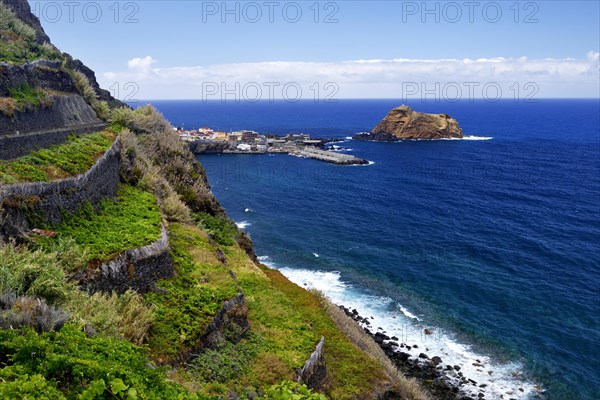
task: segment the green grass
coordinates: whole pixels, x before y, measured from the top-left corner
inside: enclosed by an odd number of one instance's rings
[[[190,351],[198,348],[201,344],[200,340],[210,322],[226,300],[233,298],[238,292],[237,286],[227,270],[216,257],[216,249],[212,247],[206,234],[197,228],[178,224],[170,224],[170,234],[171,252],[176,268],[176,277],[159,282],[158,287],[164,290],[145,294],[145,300],[154,307],[154,320],[148,341],[154,358],[161,362],[175,362]]]
[[[95,260],[107,260],[125,250],[141,247],[160,239],[162,216],[154,195],[126,185],[119,185],[118,200],[106,199],[100,202],[97,213],[89,202],[77,213],[64,216],[64,220],[60,226],[52,228],[59,234],[56,238],[40,238],[37,242],[45,248],[50,249],[61,239],[72,239],[76,247],[85,254],[88,261]]]
[[[9,93],[10,97],[15,101],[18,109],[23,110],[29,107],[38,108],[44,105],[48,104],[48,95],[45,91],[38,89],[31,88],[26,82],[19,87],[10,88]]]
[[[114,133],[105,131],[81,136],[72,135],[66,143],[33,152],[23,157],[9,161],[0,161],[0,183],[9,184],[23,182],[45,182],[85,173],[96,161],[101,156],[109,149],[115,139]]]
[[[239,238],[239,232],[232,222],[221,216],[215,216],[205,213],[194,213],[194,219],[218,244],[228,246],[235,244],[235,239]]]

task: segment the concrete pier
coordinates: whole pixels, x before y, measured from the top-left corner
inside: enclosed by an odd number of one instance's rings
[[[319,160],[335,164],[342,165],[361,165],[368,164],[368,161],[351,155],[345,154],[341,154],[329,151],[322,150],[314,148],[305,147],[294,151],[289,153],[289,154],[301,157],[310,158]]]

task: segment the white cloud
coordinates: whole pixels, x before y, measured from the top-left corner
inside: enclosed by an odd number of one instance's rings
[[[260,87],[262,91],[261,99],[266,100],[268,95],[278,98],[285,96],[283,89],[287,85],[301,88],[302,96],[310,99],[317,95],[321,97],[334,91],[329,83],[333,83],[337,89],[336,98],[363,98],[406,97],[407,88],[419,88],[415,95],[443,90],[444,86],[461,87],[475,97],[484,97],[483,88],[491,85],[500,89],[502,97],[511,98],[521,93],[526,87],[536,89],[536,97],[599,97],[600,53],[590,50],[583,59],[530,59],[526,57],[512,58],[501,57],[472,59],[392,59],[352,60],[336,62],[271,61],[265,62],[218,64],[213,65],[163,68],[157,67],[158,62],[150,56],[130,59],[126,71],[104,73],[102,84],[106,87],[133,82],[139,86],[138,98],[197,98],[220,99],[225,95],[232,99],[237,95],[244,100],[244,87],[250,89]]]
[[[149,70],[151,66],[157,62],[158,61],[154,60],[151,56],[147,56],[143,58],[134,58],[128,61],[128,67],[130,70],[147,71]]]

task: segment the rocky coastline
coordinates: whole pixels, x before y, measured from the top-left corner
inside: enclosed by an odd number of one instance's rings
[[[477,400],[486,398],[485,388],[486,386],[464,376],[459,365],[446,364],[440,356],[427,354],[427,347],[414,343],[403,343],[395,336],[389,336],[379,328],[372,327],[369,318],[361,316],[356,309],[350,309],[340,304],[339,308],[362,327],[367,334],[371,336],[398,369],[402,373],[408,378],[415,378],[423,389],[429,392],[432,398],[443,400]],[[470,392],[477,391],[477,396],[467,395],[464,390],[468,387]],[[414,354],[409,354],[408,350],[416,350],[420,353],[415,359]]]

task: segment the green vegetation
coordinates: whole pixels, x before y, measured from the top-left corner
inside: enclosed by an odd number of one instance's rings
[[[71,244],[65,242],[63,250],[56,252],[32,251],[26,248],[7,245],[0,247],[0,387],[0,397],[4,399],[42,398],[54,399],[75,398],[112,398],[109,391],[116,395],[115,391],[136,395],[140,399],[169,398],[196,398],[174,384],[167,381],[162,370],[148,367],[147,351],[121,338],[140,342],[139,332],[133,332],[148,327],[152,312],[142,304],[140,296],[132,292],[128,292],[121,296],[96,294],[91,296],[81,291],[67,279],[66,272],[84,262]],[[61,326],[41,329],[39,334],[26,325],[34,326],[59,314],[59,310],[68,310],[60,312]],[[82,332],[82,328],[92,323],[96,334],[89,338]],[[90,397],[90,390],[100,387],[99,380],[106,380],[105,391],[96,391],[94,396]],[[47,303],[53,306],[42,315],[38,314],[39,308]],[[19,325],[4,326],[3,321],[14,320],[19,316]],[[62,323],[68,319],[69,323],[62,328]]]
[[[323,308],[318,297],[290,282],[277,271],[257,267],[235,241],[238,231],[223,217],[219,217],[197,214],[196,218],[226,256],[227,264],[234,272],[244,292],[249,308],[249,319],[252,331],[246,334],[239,343],[227,343],[218,349],[203,352],[193,363],[189,371],[190,380],[209,383],[205,389],[208,395],[220,395],[233,388],[239,393],[250,387],[266,387],[288,379],[293,379],[297,370],[301,368],[322,336],[326,337],[325,352],[331,382],[327,394],[336,399],[367,398],[376,386],[386,381],[387,377],[376,360],[363,353],[342,334]]]
[[[72,215],[65,215],[60,226],[49,228],[59,233],[56,238],[36,237],[28,246],[0,245],[0,398],[93,399],[224,399],[235,393],[240,399],[309,400],[371,398],[386,388],[396,386],[402,377],[374,349],[366,336],[321,296],[296,286],[277,271],[256,264],[248,257],[249,239],[238,231],[211,195],[203,171],[156,110],[148,107],[135,111],[123,109],[113,111],[112,130],[121,133],[121,180],[117,199],[103,199],[95,209],[89,203]],[[167,221],[171,255],[175,268],[175,277],[156,282],[156,289],[143,295],[130,291],[120,295],[113,293],[85,293],[71,279],[125,250],[146,245],[159,238],[162,221]],[[114,142],[114,133],[97,133],[98,147],[74,137],[66,144],[0,165],[0,177],[5,181],[43,181],[84,171]],[[246,303],[235,317],[247,316],[251,328],[244,333],[224,327],[224,340],[208,349],[203,342],[208,327],[225,302],[236,297],[242,290]],[[329,374],[321,395],[295,383],[297,371],[303,366],[321,337],[325,337],[324,354]],[[396,390],[408,399],[422,398],[416,391]],[[34,205],[39,198],[20,198],[21,203]],[[41,316],[47,322],[37,323]]]
[[[205,213],[198,213],[194,215],[196,221],[219,245],[230,246],[234,244],[236,238],[239,238],[240,233],[231,221],[222,216],[215,216]]]
[[[66,280],[65,273],[62,267],[65,258],[70,258],[74,265],[79,265],[78,256],[72,251],[61,253],[50,253],[39,250],[35,251],[26,251],[10,246],[2,246],[0,250],[0,294],[7,293],[13,293],[17,296],[28,296],[42,298],[52,304],[64,302],[68,297],[74,286]]]
[[[125,250],[141,247],[160,239],[162,217],[154,195],[127,185],[119,185],[117,200],[107,199],[100,202],[97,212],[89,202],[77,213],[65,216],[60,226],[54,228],[59,234],[60,238],[71,238],[76,249],[86,255],[86,260],[106,260]],[[45,248],[50,248],[59,239],[51,238],[41,238],[37,241]]]
[[[0,378],[0,393],[4,399],[40,398],[59,399],[157,399],[198,399],[193,395],[166,379],[162,369],[148,366],[146,351],[124,340],[96,337],[87,337],[78,326],[67,325],[58,332],[49,332],[38,334],[31,329],[13,330],[0,329]],[[26,393],[33,397],[23,397]]]
[[[151,105],[147,105],[134,110],[128,107],[124,107],[113,110],[111,114],[110,121],[113,130],[118,131],[126,128],[137,134],[147,134],[160,135],[165,131],[170,131],[170,127],[162,115]],[[177,142],[180,149],[182,146],[181,142]],[[174,137],[178,139],[175,134]]]
[[[96,161],[101,156],[109,149],[115,139],[114,133],[106,131],[80,136],[72,135],[66,143],[33,152],[23,157],[9,161],[0,161],[0,183],[9,184],[23,182],[45,182],[85,173]]]
[[[82,291],[72,282],[67,279],[70,271],[81,269],[86,266],[86,261],[72,241],[64,240],[55,245],[51,251],[35,250],[10,245],[0,246],[0,326],[6,327],[4,322],[16,321],[17,316],[21,321],[18,326],[37,324],[41,313],[54,319],[63,317],[53,312],[62,310],[67,312],[69,321],[81,327],[91,325],[98,335],[105,337],[125,338],[136,344],[144,343],[152,318],[152,309],[145,306],[139,294],[129,291],[120,296],[98,293],[91,295]],[[48,304],[52,309],[43,309],[42,304]],[[18,325],[9,324],[14,327]]]
[[[17,109],[22,110],[32,107],[35,108],[51,105],[51,100],[46,92],[42,90],[31,88],[26,82],[19,87],[9,89],[10,96],[16,103]]]
[[[79,71],[70,69],[66,69],[66,71],[71,77],[80,95],[83,97],[84,101],[92,107],[96,113],[98,118],[107,121],[110,117],[111,111],[107,102],[98,100],[98,96],[95,89],[94,89],[86,75]]]
[[[62,53],[53,46],[47,43],[41,44],[36,41],[36,34],[35,30],[17,18],[13,11],[5,3],[0,2],[0,60],[11,63],[18,64],[38,59],[59,60],[63,58]]]
[[[170,229],[171,252],[176,268],[176,277],[162,281],[157,285],[164,291],[145,294],[146,301],[155,308],[155,317],[148,342],[155,358],[162,362],[175,361],[181,356],[185,356],[189,351],[198,349],[201,344],[200,340],[210,322],[225,301],[234,297],[240,291],[228,271],[217,258],[216,249],[210,245],[208,236],[197,228],[178,224],[171,224]]]

